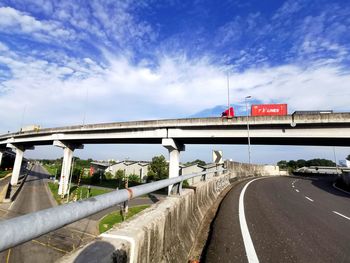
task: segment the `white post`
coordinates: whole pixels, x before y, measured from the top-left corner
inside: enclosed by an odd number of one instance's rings
[[[7,144],[7,146],[6,147],[14,149],[16,151],[16,155],[13,169],[11,179],[11,185],[15,186],[16,185],[18,184],[18,179],[20,174],[24,152],[27,149],[34,149],[34,146],[26,147],[13,144]]]
[[[3,154],[3,151],[0,150],[0,166],[1,168]]]
[[[65,147],[64,149],[64,153],[62,165],[61,174],[59,185],[58,193],[59,195],[63,195],[67,194],[68,186],[69,179],[72,161],[73,155],[73,150],[68,147]]]
[[[179,174],[180,152],[180,151],[184,151],[185,149],[184,145],[179,145],[172,139],[163,139],[162,141],[162,145],[169,150],[169,178],[179,177]],[[173,185],[168,186],[168,196],[169,194],[170,196]]]
[[[20,171],[21,169],[24,152],[24,149],[16,148],[16,155],[13,169],[11,179],[11,185],[13,186],[17,185],[19,176],[20,175]]]
[[[63,148],[64,152],[61,174],[59,184],[58,194],[63,196],[67,194],[70,174],[71,168],[72,163],[73,153],[75,149],[83,149],[83,145],[75,145],[60,141],[55,141],[54,140],[53,145]]]

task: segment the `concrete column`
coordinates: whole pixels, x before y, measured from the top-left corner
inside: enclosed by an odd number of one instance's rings
[[[178,177],[179,175],[180,152],[185,150],[185,146],[183,145],[178,144],[172,139],[163,139],[162,141],[162,145],[169,150],[169,178]],[[168,196],[169,194],[170,196],[173,185],[168,186]]]
[[[64,153],[62,165],[61,175],[59,185],[58,194],[60,195],[64,195],[66,194],[68,190],[68,186],[71,168],[73,155],[73,150],[67,147],[64,148]]]
[[[34,147],[30,146],[31,147],[26,147],[18,145],[12,144],[7,144],[7,147],[15,150],[16,154],[14,165],[11,178],[11,185],[13,185],[14,186],[18,184],[18,180],[21,170],[22,162],[25,150],[28,149],[34,149]]]
[[[15,151],[16,151],[16,155],[13,169],[11,179],[11,185],[17,185],[19,176],[20,175],[20,171],[21,169],[24,152],[24,149],[16,148]]]
[[[67,194],[68,191],[69,177],[70,179],[72,161],[73,157],[73,153],[75,149],[83,149],[83,145],[67,143],[68,142],[58,141],[54,141],[54,145],[58,147],[63,148],[64,153],[63,158],[61,173],[59,184],[58,194],[63,196]]]
[[[1,167],[3,155],[3,150],[2,152],[0,148],[0,167]]]

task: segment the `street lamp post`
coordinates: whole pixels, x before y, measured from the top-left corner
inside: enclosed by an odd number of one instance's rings
[[[249,121],[248,104],[247,100],[251,98],[251,96],[246,96],[245,99],[246,110],[247,126],[248,143],[248,162],[250,167],[251,161],[251,155],[250,142],[250,138]]]

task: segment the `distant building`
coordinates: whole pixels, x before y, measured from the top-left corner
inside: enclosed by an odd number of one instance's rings
[[[196,163],[186,166],[182,165],[180,165],[180,174],[182,175],[186,175],[198,173],[202,172],[206,169],[205,168],[201,166]],[[193,185],[201,181],[202,180],[202,176],[199,176],[192,178],[188,180],[189,185]]]
[[[129,161],[121,161],[109,166],[107,163],[94,163],[97,170],[111,173],[114,177],[118,170],[122,170],[125,176],[136,175],[140,177],[140,182],[146,182],[149,169],[150,162],[146,161],[133,161],[127,160]],[[219,174],[217,174],[216,170],[223,165],[214,163],[203,166],[196,163],[185,166],[187,165],[180,164],[179,171],[179,175],[186,175],[204,172],[204,171],[208,171],[209,173],[205,175],[206,178],[209,179]],[[199,176],[189,179],[188,182],[191,186],[203,180],[204,179],[204,175],[203,176]]]
[[[140,182],[145,182],[147,178],[147,177],[149,162],[145,161],[123,161],[116,163],[106,168],[105,171],[108,172],[112,173],[114,175],[116,174],[118,170],[122,170],[126,176],[134,175],[138,175],[140,178]]]
[[[103,162],[91,162],[90,165],[90,176],[91,176],[95,173],[104,173],[107,168],[109,167],[109,163]]]

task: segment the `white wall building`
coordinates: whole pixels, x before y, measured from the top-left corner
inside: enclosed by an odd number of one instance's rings
[[[148,170],[149,162],[143,161],[122,161],[108,167],[105,171],[108,172],[112,173],[114,175],[116,174],[118,170],[122,170],[126,176],[134,175],[138,175],[140,178],[141,182],[145,181],[147,176]]]

